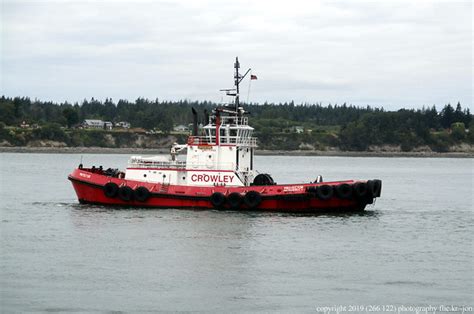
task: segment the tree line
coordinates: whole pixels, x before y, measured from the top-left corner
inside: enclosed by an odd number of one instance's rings
[[[435,106],[418,109],[401,109],[397,111],[386,111],[382,108],[364,107],[348,105],[297,104],[290,102],[286,103],[243,104],[243,108],[250,112],[251,124],[256,127],[257,135],[263,138],[263,143],[272,140],[272,134],[282,132],[293,126],[302,126],[307,130],[311,129],[314,135],[310,136],[306,133],[300,136],[302,140],[317,142],[325,138],[328,142],[323,144],[337,146],[349,150],[365,150],[371,145],[382,145],[386,144],[401,145],[406,151],[423,144],[441,150],[457,141],[466,141],[473,137],[468,131],[472,121],[472,116],[468,108],[462,108],[460,103],[454,106],[446,104],[439,112]],[[204,110],[211,111],[217,104],[206,101],[201,102],[184,100],[172,101],[151,100],[139,98],[133,102],[122,100],[115,102],[110,98],[103,101],[92,99],[73,104],[66,102],[57,103],[48,101],[32,100],[27,97],[9,97],[1,96],[0,101],[0,121],[6,126],[17,126],[24,121],[41,126],[52,124],[70,129],[85,119],[99,119],[112,122],[127,121],[134,127],[146,129],[159,129],[166,133],[172,130],[174,125],[187,124],[192,120],[191,107],[195,108],[200,113],[199,121],[204,124]],[[332,132],[332,136],[326,136]]]

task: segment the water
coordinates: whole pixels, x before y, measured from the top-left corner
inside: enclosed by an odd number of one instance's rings
[[[327,180],[358,178],[364,179],[379,178],[383,180],[382,197],[363,214],[323,216],[180,210],[116,209],[78,204],[67,175],[80,161],[80,155],[38,154],[0,154],[1,242],[0,303],[2,312],[43,311],[55,312],[192,310],[197,311],[317,311],[321,306],[344,305],[378,306],[385,305],[405,306],[442,305],[473,306],[473,159],[463,159],[292,157],[257,156],[256,164],[260,170],[270,172],[278,183],[312,181],[319,173]],[[84,163],[117,167],[125,166],[128,155],[84,155]]]

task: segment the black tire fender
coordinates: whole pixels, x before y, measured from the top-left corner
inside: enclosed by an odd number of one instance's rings
[[[260,204],[262,200],[261,194],[259,192],[255,191],[250,191],[246,193],[244,197],[244,202],[247,207],[251,209],[253,209],[257,208]]]
[[[316,197],[316,190],[317,188],[313,186],[309,186],[311,187],[307,187],[306,190],[306,191],[310,196],[315,197]]]
[[[380,197],[382,188],[382,181],[378,179],[373,180],[374,182],[374,197]]]
[[[103,188],[104,192],[104,195],[109,198],[113,198],[116,197],[118,192],[119,188],[117,184],[112,182],[109,182],[105,184]]]
[[[316,192],[317,197],[322,200],[326,200],[330,199],[333,195],[334,194],[334,190],[332,186],[328,185],[322,185],[317,187]]]
[[[128,186],[123,186],[119,188],[118,193],[119,198],[124,201],[131,201],[133,197],[134,192],[132,188]]]
[[[134,190],[134,197],[137,201],[144,202],[150,197],[150,192],[146,187],[140,186]]]
[[[254,179],[253,181],[253,185],[258,186],[262,186],[275,185],[275,183],[273,179],[269,174],[263,173],[262,174],[258,174]]]
[[[242,197],[239,193],[235,192],[231,193],[227,196],[227,202],[229,205],[231,209],[239,209],[242,203]]]
[[[368,194],[368,187],[367,183],[362,182],[358,182],[353,185],[353,191],[356,197],[360,199],[365,198]]]
[[[226,198],[224,194],[219,192],[215,192],[211,195],[210,200],[210,201],[214,208],[218,209],[222,208],[226,201]]]
[[[350,199],[352,196],[352,189],[350,185],[345,183],[339,185],[335,187],[336,195],[341,199]]]
[[[369,196],[375,197],[379,197],[381,193],[382,183],[382,181],[377,179],[373,179],[375,180],[369,180],[367,183],[369,194]]]

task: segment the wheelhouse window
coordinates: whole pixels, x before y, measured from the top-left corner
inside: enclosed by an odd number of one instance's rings
[[[229,143],[235,144],[236,142],[237,144],[237,129],[233,128],[230,128],[229,131]]]
[[[222,128],[220,130],[220,142],[223,143],[228,143],[228,139],[226,135],[226,129]]]
[[[209,142],[214,142],[216,134],[216,130],[214,129],[206,129],[206,135]]]

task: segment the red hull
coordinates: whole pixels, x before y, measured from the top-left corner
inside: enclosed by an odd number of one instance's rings
[[[297,212],[328,212],[359,211],[364,210],[366,204],[373,202],[373,198],[380,195],[380,190],[377,195],[372,195],[361,198],[352,193],[344,198],[338,197],[336,192],[330,198],[323,200],[312,192],[319,186],[326,185],[335,190],[338,185],[352,185],[356,182],[351,180],[347,181],[329,182],[314,184],[300,184],[242,187],[231,187],[219,186],[207,187],[164,185],[157,183],[142,182],[122,179],[92,172],[88,169],[77,169],[68,177],[72,182],[78,198],[81,203],[135,207],[172,208],[207,209],[217,208],[228,209]],[[129,200],[116,196],[106,196],[105,185],[109,183],[115,183],[119,187],[129,187],[135,191],[139,187],[145,187],[149,194],[145,200],[140,201],[133,197]],[[227,198],[230,194],[245,196],[249,191],[256,191],[259,196],[258,206],[248,206],[246,202],[240,202],[238,206],[224,202],[221,206],[217,206],[210,197],[214,194],[221,194]]]

